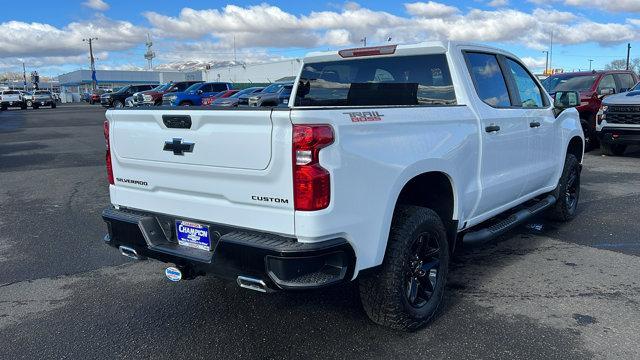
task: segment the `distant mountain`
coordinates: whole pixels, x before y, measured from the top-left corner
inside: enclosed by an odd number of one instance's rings
[[[216,61],[188,60],[186,61],[180,61],[169,63],[161,64],[154,67],[154,70],[163,71],[193,71],[204,70],[208,68],[213,69],[217,68],[221,68],[246,64],[245,62],[239,61]]]

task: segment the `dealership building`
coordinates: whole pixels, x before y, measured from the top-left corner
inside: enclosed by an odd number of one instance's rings
[[[214,68],[204,70],[184,71],[134,71],[112,70],[96,70],[96,77],[98,88],[111,90],[133,84],[150,84],[155,85],[169,82],[186,81],[212,81],[228,82],[234,84],[241,88],[255,84],[268,84],[286,78],[295,77],[298,73],[302,62],[299,58],[281,61],[256,64],[248,64]],[[61,96],[65,102],[80,101],[81,94],[92,91],[92,78],[90,70],[78,70],[69,73],[63,74],[58,77]]]

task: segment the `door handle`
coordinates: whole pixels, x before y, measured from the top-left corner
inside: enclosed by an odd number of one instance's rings
[[[530,123],[530,128],[536,128],[541,126],[541,123],[539,122],[535,121]]]
[[[496,132],[500,131],[500,126],[493,124],[490,125],[485,127],[485,131],[489,133]]]

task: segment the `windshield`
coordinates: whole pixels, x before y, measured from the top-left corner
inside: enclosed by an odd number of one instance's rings
[[[122,88],[121,88],[114,93],[116,93],[121,94],[126,92],[130,87],[131,86],[126,86]]]
[[[280,90],[283,86],[287,85],[287,83],[275,83],[268,86],[261,91],[264,93],[274,93]]]
[[[151,90],[152,91],[160,92],[165,91],[173,84],[169,83],[165,83],[167,84],[163,84],[159,85]]]
[[[551,76],[543,81],[543,85],[549,93],[554,93],[560,91],[585,91],[590,89],[593,85],[598,75],[560,75],[558,76]]]
[[[240,91],[229,97],[232,98],[237,98],[243,95],[255,93],[253,92],[258,92],[263,89],[262,88],[256,87],[252,88],[248,88]]]
[[[196,91],[205,84],[203,83],[196,83],[188,87],[185,91],[185,92]]]

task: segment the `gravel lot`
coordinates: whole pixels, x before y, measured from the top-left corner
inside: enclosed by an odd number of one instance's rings
[[[405,358],[459,359],[470,358],[515,359],[639,359],[640,351],[640,148],[631,148],[626,157],[602,157],[597,149],[585,156],[579,217],[567,225],[533,221],[544,228],[539,231],[523,226],[500,239],[497,243],[460,253],[452,266],[446,303],[441,314],[430,327],[415,333],[390,332],[371,323],[361,309],[355,287],[350,284],[320,292],[261,294],[237,288],[235,284],[208,277],[172,284],[163,276],[163,264],[154,261],[132,262],[101,243],[105,228],[99,213],[109,204],[104,167],[103,110],[99,106],[69,105],[52,109],[0,112],[0,335],[0,359],[43,358],[156,358],[241,358],[254,359],[289,358],[350,359]]]

